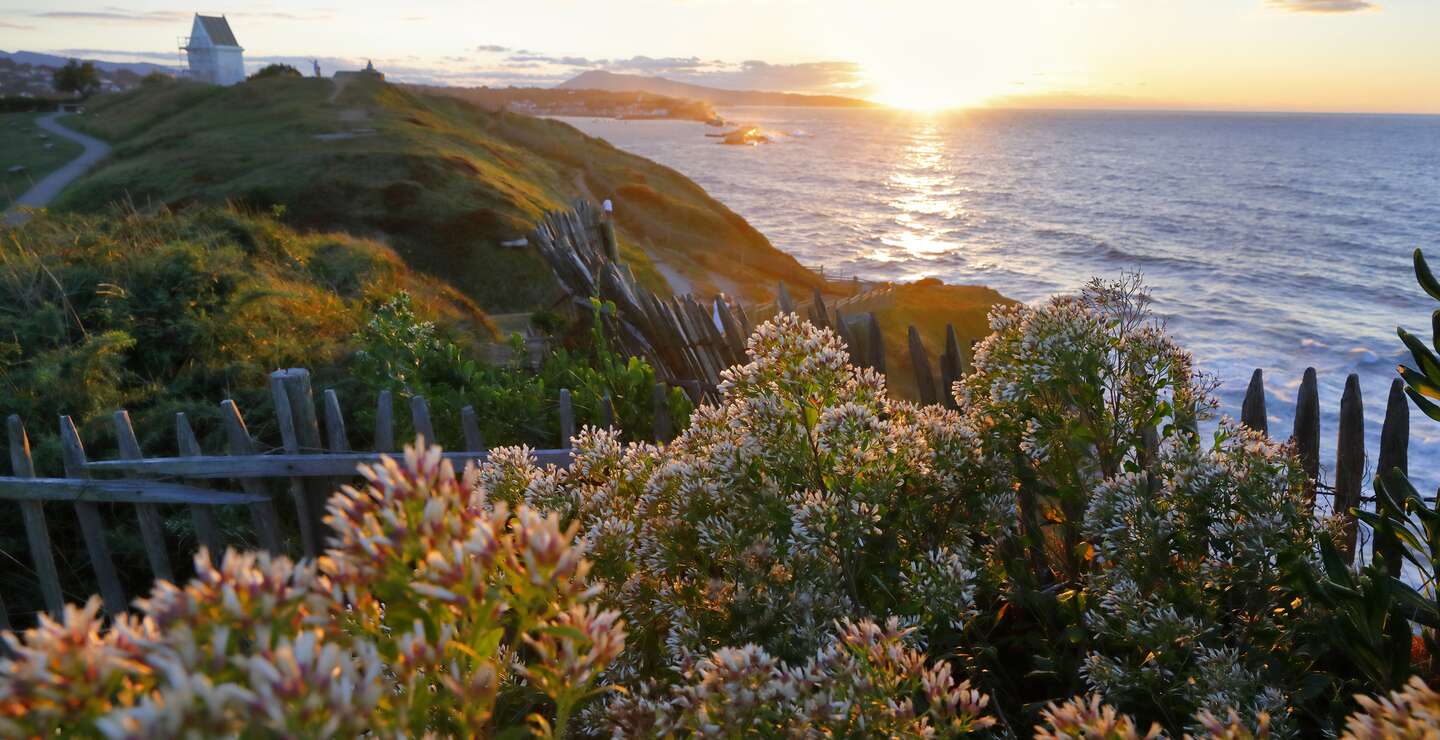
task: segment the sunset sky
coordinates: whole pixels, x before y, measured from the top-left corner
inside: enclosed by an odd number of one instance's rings
[[[523,2],[390,2],[315,0],[206,7],[156,0],[113,6],[66,0],[0,0],[0,49],[176,64],[176,39],[187,34],[193,11],[227,14],[251,64],[283,59],[309,71],[299,60],[318,56],[328,72],[372,59],[395,79],[446,84],[551,85],[590,68],[653,75],[723,87],[851,94],[916,108],[995,105],[1440,113],[1440,0],[757,0],[527,0]]]

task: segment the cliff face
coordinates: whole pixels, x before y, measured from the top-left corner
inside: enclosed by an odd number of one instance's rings
[[[98,100],[78,126],[115,143],[114,157],[67,192],[55,206],[62,210],[95,211],[121,200],[140,206],[232,203],[276,214],[288,224],[304,228],[341,229],[386,240],[412,266],[445,280],[490,311],[520,311],[546,306],[554,297],[554,281],[532,250],[501,247],[501,243],[524,235],[545,211],[564,207],[577,198],[614,199],[622,251],[641,279],[661,290],[677,284],[700,291],[725,290],[747,300],[763,300],[779,279],[793,285],[818,285],[820,279],[774,247],[744,220],[679,173],[591,138],[562,122],[476,107],[460,100],[418,93],[378,82],[356,80],[343,85],[311,78],[257,80],[226,89],[179,83],[152,86]]]

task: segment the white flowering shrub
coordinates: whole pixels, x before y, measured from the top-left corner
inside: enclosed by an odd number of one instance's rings
[[[621,677],[650,676],[700,659],[723,647],[751,643],[781,661],[800,662],[828,642],[836,620],[897,617],[927,640],[962,630],[972,614],[980,560],[971,544],[1004,524],[1003,499],[989,493],[976,442],[956,413],[936,407],[922,408],[890,398],[879,374],[851,366],[837,337],[786,314],[760,328],[749,341],[750,363],[725,371],[722,403],[697,409],[686,432],[665,448],[642,444],[620,445],[612,432],[587,429],[576,439],[574,463],[567,471],[537,468],[523,451],[498,452],[480,471],[480,486],[492,497],[558,511],[580,523],[608,603],[626,614],[635,648],[622,658]]]
[[[773,737],[963,737],[993,726],[996,720],[985,713],[989,699],[964,681],[956,683],[948,663],[929,664],[924,654],[906,644],[907,633],[893,617],[883,628],[871,621],[839,624],[834,640],[801,665],[789,666],[754,645],[720,649],[686,667],[683,680],[666,691],[651,683],[612,702],[610,716],[615,737],[736,736]]]
[[[98,598],[9,641],[16,657],[0,662],[0,737],[41,737],[62,734],[118,738],[255,736],[314,737],[369,735],[380,737],[446,736],[467,737],[516,728],[538,735],[563,735],[577,708],[604,687],[600,673],[623,649],[625,634],[615,612],[598,610],[586,563],[572,543],[576,527],[562,528],[555,516],[487,501],[459,481],[436,449],[408,449],[403,464],[389,459],[364,471],[368,486],[345,489],[330,500],[328,521],[336,535],[319,561],[296,564],[284,558],[228,552],[217,569],[203,551],[196,558],[197,577],[183,587],[160,582],[149,598],[137,601],[138,616],[122,616],[107,628],[98,619]]]

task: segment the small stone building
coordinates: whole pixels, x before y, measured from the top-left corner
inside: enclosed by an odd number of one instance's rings
[[[190,77],[199,81],[220,85],[232,85],[245,81],[243,53],[224,15],[218,17],[195,14],[191,34],[185,41],[184,47],[187,57]]]

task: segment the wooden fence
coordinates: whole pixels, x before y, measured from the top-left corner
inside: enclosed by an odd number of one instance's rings
[[[620,262],[613,224],[590,202],[581,200],[570,210],[547,213],[531,241],[550,265],[565,296],[580,312],[589,312],[592,296],[615,304],[615,313],[603,317],[609,334],[617,339],[625,353],[645,358],[665,383],[684,388],[695,402],[715,398],[721,369],[745,362],[745,346],[754,326],[745,307],[719,294],[707,300],[688,295],[661,297],[638,283],[629,267]],[[848,344],[854,363],[885,372],[885,345],[879,322],[872,312],[847,317],[839,304],[830,308],[817,288],[807,304],[795,301],[782,281],[777,287],[777,300],[773,306],[751,307],[762,317],[778,312],[794,312],[818,325],[831,328]],[[908,328],[909,349],[922,403],[953,402],[946,391],[963,371],[961,348],[953,326],[947,326],[947,339],[938,377],[930,368],[929,355],[915,326]],[[865,298],[864,294],[844,300],[849,304]]]
[[[357,466],[397,451],[394,396],[389,390],[379,393],[375,408],[374,450],[352,450],[340,399],[332,388],[324,390],[317,405],[307,369],[289,369],[271,374],[270,387],[281,446],[267,450],[251,436],[238,406],[230,399],[218,404],[227,442],[223,451],[204,451],[184,413],[175,415],[176,457],[145,457],[126,410],[112,414],[119,456],[111,460],[89,460],[77,427],[69,416],[59,418],[59,431],[64,463],[64,477],[42,477],[34,468],[26,426],[17,415],[8,416],[7,427],[11,476],[0,478],[0,498],[18,503],[34,574],[45,610],[58,616],[65,601],[44,502],[52,502],[51,517],[59,510],[53,504],[70,504],[78,521],[88,560],[107,613],[114,615],[127,608],[128,599],[114,563],[101,504],[129,505],[136,517],[138,533],[154,578],[175,580],[161,510],[162,505],[185,505],[189,510],[197,541],[218,558],[226,544],[216,521],[216,506],[242,507],[247,511],[254,541],[272,552],[314,557],[325,546],[324,503],[338,482],[355,478]],[[568,465],[576,423],[570,390],[561,389],[556,413],[560,431],[557,448],[533,451],[540,464]],[[467,406],[460,411],[465,451],[444,453],[458,465],[487,457],[475,408]],[[656,384],[654,438],[668,441],[674,426],[668,411],[668,386]],[[411,397],[408,408],[413,429],[427,439],[436,439],[429,406],[424,397]],[[10,628],[10,616],[0,593],[0,629]],[[613,409],[602,403],[602,423],[613,422]],[[281,517],[276,503],[294,508],[294,517]],[[273,496],[271,482],[277,482],[289,495]]]

